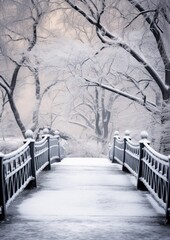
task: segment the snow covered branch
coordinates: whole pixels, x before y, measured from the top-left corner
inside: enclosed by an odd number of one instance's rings
[[[170,59],[169,59],[167,51],[161,34],[162,34],[162,31],[158,25],[158,16],[160,11],[163,12],[164,17],[166,20],[166,13],[165,9],[168,8],[168,5],[165,6],[160,8],[159,4],[156,9],[152,11],[155,11],[155,13],[153,17],[153,19],[147,14],[147,10],[138,2],[135,0],[128,0],[139,12],[138,17],[139,13],[141,16],[142,14],[144,18],[149,25],[150,26],[150,30],[152,33],[154,37],[157,44],[158,50],[164,64],[165,68],[165,84],[170,87]],[[167,95],[168,96],[163,99],[170,98],[170,94],[168,92],[170,90],[167,90]],[[135,20],[136,18],[132,19]],[[130,25],[130,24],[131,23],[127,24]],[[163,95],[164,97],[164,94]]]
[[[159,87],[162,93],[163,97],[163,99],[168,99],[170,98],[170,94],[169,87],[166,86],[163,82],[161,78],[152,66],[140,55],[126,43],[121,39],[117,37],[112,33],[99,21],[95,21],[93,17],[93,20],[92,17],[88,15],[84,9],[82,10],[79,6],[74,3],[77,1],[66,0],[66,1],[71,7],[77,11],[84,17],[93,25],[96,27],[96,32],[101,41],[106,44],[111,45],[116,45],[122,48],[127,52],[140,63],[142,64],[142,65],[146,70],[152,77],[155,81]],[[86,1],[84,1],[84,3],[87,7],[88,6],[88,2]],[[133,3],[134,5],[134,1],[132,1]]]
[[[113,92],[120,95],[121,96],[125,97],[133,101],[134,101],[143,106],[149,111],[154,112],[159,111],[157,107],[154,103],[151,102],[146,100],[146,97],[142,98],[144,99],[139,98],[127,93],[120,90],[114,88],[110,86],[97,82],[95,82],[86,78],[87,79],[85,79],[88,84],[88,86],[91,86],[91,83],[93,87],[94,85],[101,88],[111,92]]]

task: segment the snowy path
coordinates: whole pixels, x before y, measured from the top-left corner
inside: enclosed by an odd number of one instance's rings
[[[163,216],[161,211],[158,207],[154,207],[154,202],[148,193],[137,191],[134,183],[135,179],[130,175],[122,172],[119,165],[110,163],[108,159],[65,159],[60,163],[52,164],[52,170],[48,172],[42,172],[38,178],[38,188],[30,191],[26,190],[14,201],[8,209],[8,221],[0,224],[0,240],[10,240],[14,239],[19,240],[23,239],[28,240],[34,239],[39,240],[53,239],[62,240],[108,240],[113,239],[118,240],[145,239],[149,240],[164,239],[162,240],[170,239],[170,226],[163,225]]]

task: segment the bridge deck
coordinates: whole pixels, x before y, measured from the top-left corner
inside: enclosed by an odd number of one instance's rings
[[[65,159],[60,163],[52,164],[52,170],[48,172],[42,172],[38,178],[38,189],[26,190],[12,203],[8,209],[8,221],[0,224],[0,240],[7,240],[20,239],[30,240],[34,239],[39,240],[55,239],[62,240],[92,240],[106,240],[110,239],[119,240],[123,239],[128,240],[135,239],[161,239],[165,240],[170,238],[170,226],[164,225],[162,213],[158,206],[154,207],[154,202],[147,192],[137,191],[134,183],[135,179],[130,175],[122,172],[119,165],[110,163],[108,159]]]

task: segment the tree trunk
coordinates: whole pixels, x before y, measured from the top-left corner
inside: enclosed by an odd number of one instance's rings
[[[101,100],[102,116],[102,120],[103,136],[103,140],[104,140],[108,138],[109,128],[109,123],[111,114],[110,111],[106,109],[105,104],[105,91],[106,90],[102,89],[102,96]]]
[[[36,102],[34,112],[33,110],[33,115],[32,120],[33,118],[33,124],[31,128],[32,131],[34,132],[38,131],[39,123],[39,116],[40,104],[40,100]]]
[[[97,87],[95,89],[95,103],[96,107],[95,105],[96,110],[95,115],[95,132],[99,138],[102,134],[102,132],[100,128],[100,118],[99,103],[99,95]]]
[[[12,97],[9,93],[8,95],[9,103],[14,116],[18,126],[21,131],[22,135],[25,137],[26,128],[25,127],[22,121],[21,122],[21,118],[17,108],[14,101],[13,96]]]
[[[169,155],[170,153],[170,99],[169,99],[165,101],[164,102],[162,109],[161,121],[162,125],[162,129],[161,146],[161,152],[167,155]]]
[[[104,131],[103,138],[106,139],[108,138],[109,132],[109,125],[111,113],[109,112],[111,111],[105,110],[105,112],[103,120],[103,127]]]
[[[34,132],[38,130],[39,120],[39,113],[41,102],[40,86],[39,74],[39,70],[37,66],[32,72],[33,72],[35,81],[35,96],[36,100],[33,112],[33,118],[32,116],[33,122],[33,126],[32,124],[31,130]]]

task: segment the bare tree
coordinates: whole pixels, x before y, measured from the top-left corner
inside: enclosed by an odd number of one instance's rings
[[[34,108],[32,114],[32,123],[31,130],[36,134],[39,130],[39,125],[40,109],[42,101],[45,97],[45,95],[49,93],[50,90],[54,87],[60,82],[60,83],[64,81],[65,81],[63,77],[62,80],[56,73],[55,79],[47,82],[45,87],[42,88],[43,83],[42,85],[39,74],[40,72],[39,67],[40,63],[36,56],[35,57],[35,63],[31,64],[29,61],[29,65],[27,60],[25,63],[26,67],[30,70],[32,74],[34,79],[35,95],[35,101]],[[50,126],[52,126],[52,125],[55,120],[55,118],[52,113],[52,109],[50,109],[48,113],[51,117],[50,118],[51,121]],[[52,98],[52,102],[53,104],[56,99],[56,97],[55,96],[53,100]]]
[[[113,74],[111,70],[114,63],[114,59],[105,59],[102,61],[99,60],[95,52],[94,56],[88,58],[74,65],[72,62],[72,66],[69,66],[70,71],[73,76],[73,83],[69,90],[71,93],[72,99],[71,110],[69,116],[70,122],[79,126],[83,129],[83,133],[96,140],[104,145],[108,140],[110,136],[109,128],[111,128],[111,113],[113,119],[113,105],[118,96],[112,93],[108,94],[104,89],[97,89],[96,81],[102,82],[103,80],[107,81]],[[88,75],[92,78],[96,80],[93,85],[90,81],[90,85],[86,75]],[[80,75],[82,80],[80,82]],[[114,84],[116,85],[116,81]],[[86,82],[85,84],[84,79]]]
[[[22,67],[26,59],[26,52],[30,52],[36,44],[37,40],[37,27],[41,19],[42,15],[42,11],[38,1],[34,0],[29,1],[28,5],[23,2],[15,2],[17,1],[6,2],[4,7],[7,7],[10,12],[13,8],[14,19],[10,19],[10,24],[4,15],[4,24],[6,24],[4,27],[4,38],[9,44],[17,42],[17,47],[19,44],[27,46],[25,48],[22,54],[21,52],[20,59],[14,60],[10,55],[6,54],[6,51],[2,52],[5,58],[10,60],[13,64],[13,72],[10,80],[5,77],[1,75],[0,86],[5,90],[8,97],[9,104],[12,111],[14,115],[16,121],[24,137],[24,135],[26,130],[24,125],[21,119],[20,114],[16,105],[15,100],[14,94],[16,87],[19,74],[20,70]],[[22,34],[24,26],[24,21],[26,25],[29,20],[31,27],[30,35],[26,37]],[[27,15],[21,18],[20,19],[20,14],[17,19],[18,10],[22,10]],[[3,11],[3,9],[0,10]],[[8,17],[7,13],[6,14]]]
[[[162,138],[161,142],[163,150],[167,155],[170,151],[170,89],[169,66],[169,60],[168,53],[169,49],[167,47],[164,43],[162,37],[165,25],[162,24],[162,22],[166,22],[166,26],[170,27],[169,26],[169,1],[156,1],[156,3],[152,3],[152,1],[132,1],[128,0],[124,1],[90,0],[77,1],[67,0],[66,1],[71,7],[85,18],[91,25],[95,26],[97,35],[103,44],[111,46],[117,46],[122,49],[138,62],[145,70],[150,76],[154,80],[162,94],[163,105],[162,106]],[[126,19],[126,29],[130,25],[136,20],[141,21],[139,17],[143,17],[143,21],[145,21],[149,26],[149,31],[151,31],[157,45],[157,50],[164,65],[165,78],[161,77],[158,70],[149,63],[144,56],[140,53],[125,40],[125,41],[119,36],[120,30],[116,29],[114,23],[110,24],[111,21],[106,21],[110,13],[114,16],[119,14],[119,18],[124,17],[124,22]],[[127,19],[123,13],[122,15],[123,8],[127,7],[129,2],[134,7],[128,10],[135,11],[135,17],[131,18],[131,20]],[[115,89],[108,87],[108,86],[97,83],[98,86],[103,87],[108,90],[115,92]],[[121,94],[128,98],[135,100],[136,98],[125,93],[116,91],[119,94]],[[143,102],[146,103],[146,97]],[[141,42],[137,43],[140,44]]]
[[[70,116],[70,122],[80,126],[84,128],[86,131],[86,135],[89,128],[91,133],[90,135],[94,138],[98,140],[96,141],[102,142],[108,138],[109,132],[108,130],[110,121],[111,113],[111,109],[112,108],[108,109],[106,103],[106,98],[104,98],[105,91],[104,90],[100,90],[96,87],[91,93],[88,91],[85,92],[85,97],[84,95],[83,99],[79,99],[77,104],[73,107],[72,112]]]
[[[20,114],[20,111],[17,106],[16,101],[16,95],[15,93],[18,88],[18,82],[21,81],[22,74],[21,70],[26,66],[32,73],[33,77],[35,81],[35,104],[33,112],[33,124],[32,129],[36,130],[38,126],[39,110],[42,99],[47,92],[55,85],[57,81],[49,83],[49,84],[43,92],[41,92],[40,85],[39,71],[38,66],[38,62],[36,62],[34,66],[28,64],[30,60],[29,59],[29,55],[33,50],[37,43],[38,39],[43,39],[44,35],[43,30],[40,35],[40,28],[43,24],[43,18],[45,18],[47,14],[61,8],[52,1],[48,0],[38,1],[40,0],[28,0],[26,3],[24,0],[20,1],[12,1],[8,0],[1,3],[1,17],[2,21],[0,26],[3,34],[1,34],[0,44],[1,54],[3,61],[7,63],[6,72],[2,70],[0,74],[0,87],[5,91],[8,102],[17,124],[23,136],[25,135],[26,128]]]

